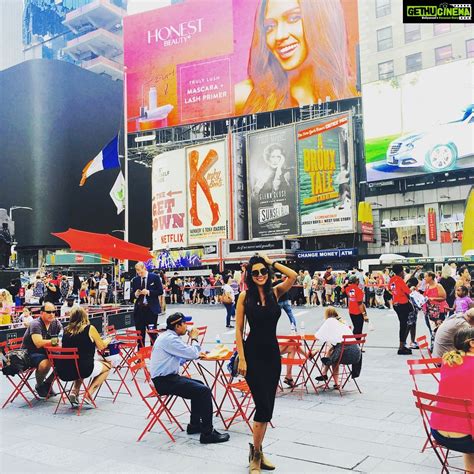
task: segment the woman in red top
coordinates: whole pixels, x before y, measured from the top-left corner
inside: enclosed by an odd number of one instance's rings
[[[349,284],[344,290],[344,292],[347,296],[349,313],[353,326],[353,334],[362,334],[364,321],[368,322],[368,319],[364,303],[364,293],[359,286],[359,278],[355,275],[351,275],[349,279]]]
[[[474,326],[459,329],[454,338],[454,345],[456,350],[444,354],[438,394],[440,396],[469,400],[474,404]],[[432,434],[436,441],[440,444],[451,450],[464,453],[465,470],[470,473],[474,472],[474,428],[467,418],[453,417],[439,413],[432,413],[430,423]],[[454,406],[437,403],[438,408],[448,408],[452,410]],[[474,412],[473,405],[469,408]]]
[[[446,301],[446,292],[443,286],[437,282],[435,272],[426,272],[425,276],[426,288],[424,294],[428,301],[424,308],[425,313],[428,317],[427,322],[431,333],[431,328],[429,322],[431,320],[435,322],[437,328],[444,320],[449,307]]]
[[[397,354],[400,355],[407,355],[412,354],[412,351],[406,347],[406,341],[408,334],[408,317],[412,308],[411,304],[409,301],[410,290],[404,280],[404,271],[403,266],[399,264],[395,264],[392,268],[394,274],[391,278],[388,284],[388,291],[392,294],[393,302],[393,307],[399,319],[399,348]]]

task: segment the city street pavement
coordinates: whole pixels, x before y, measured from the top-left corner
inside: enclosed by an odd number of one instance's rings
[[[440,466],[434,454],[429,449],[424,453],[420,452],[425,440],[422,424],[411,394],[412,382],[407,369],[406,356],[397,356],[398,321],[394,311],[371,309],[368,314],[376,329],[369,333],[359,384],[363,393],[359,394],[351,381],[342,398],[336,390],[318,394],[297,392],[278,394],[273,421],[274,428],[268,428],[264,450],[275,464],[279,473],[367,472],[384,473],[440,472]],[[122,394],[114,405],[110,399],[98,398],[99,409],[84,410],[79,417],[71,409],[63,408],[53,416],[54,402],[37,401],[32,410],[18,401],[0,411],[1,435],[0,471],[5,472],[147,472],[248,473],[247,454],[251,436],[244,422],[230,428],[231,441],[218,445],[200,445],[198,435],[189,436],[184,432],[176,432],[176,443],[171,442],[158,426],[138,444],[137,438],[146,424],[144,405],[135,393],[133,397]],[[221,306],[197,306],[169,305],[167,313],[179,310],[192,317],[196,325],[209,325],[206,349],[211,349],[217,334],[231,347],[235,332],[225,329],[225,309]],[[313,332],[322,322],[323,308],[300,308],[294,310],[299,324],[304,320],[305,332]],[[288,333],[290,325],[284,313],[277,328],[280,334]],[[9,387],[6,378],[2,377],[0,396],[2,401],[6,398]],[[418,328],[419,336],[428,332],[420,318]],[[430,380],[423,388],[436,390]],[[216,419],[215,428],[222,429],[221,421]],[[185,426],[188,420],[184,414],[180,419]],[[177,405],[173,411],[178,413],[184,411]],[[340,310],[347,317],[347,309]]]

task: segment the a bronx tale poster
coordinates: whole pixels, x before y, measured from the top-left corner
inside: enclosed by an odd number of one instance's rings
[[[295,132],[293,126],[285,126],[270,130],[248,134],[247,153],[247,165],[249,212],[252,238],[294,235],[298,234],[297,197],[296,186]]]
[[[310,121],[298,124],[296,128],[297,136],[298,169],[299,189],[299,208],[301,231],[301,235],[324,235],[354,232],[354,201],[355,197],[354,182],[352,138],[350,127],[350,119],[348,114],[342,114],[314,121]]]
[[[159,154],[153,159],[152,168],[152,229],[153,251],[167,248],[186,247],[187,243],[186,222],[186,176],[185,149],[181,149]]]

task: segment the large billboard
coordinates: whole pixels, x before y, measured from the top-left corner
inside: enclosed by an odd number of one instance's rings
[[[474,145],[474,59],[466,59],[407,74],[387,80],[367,84],[363,86],[364,129],[367,178],[367,182],[404,178],[409,176],[454,170],[473,167]]]
[[[221,140],[185,148],[187,176],[187,194],[188,244],[192,245],[213,242],[227,238],[228,205],[227,164],[227,140]]]
[[[186,165],[184,148],[159,154],[153,159],[152,170],[152,229],[153,251],[167,248],[178,248],[187,246],[186,205]]]
[[[298,160],[300,229],[302,235],[322,235],[346,233],[354,232],[355,197],[351,122],[348,113],[308,122],[304,122],[296,126],[297,140],[297,154]]]
[[[205,121],[235,116],[283,109],[325,101],[342,99],[356,96],[356,52],[358,41],[357,0],[186,0],[186,2],[124,18],[124,59],[127,70],[127,111],[129,132]]]
[[[295,126],[291,125],[249,134],[247,140],[247,173],[250,231],[252,238],[257,238],[273,236],[298,235],[298,229],[296,164],[295,155]]]

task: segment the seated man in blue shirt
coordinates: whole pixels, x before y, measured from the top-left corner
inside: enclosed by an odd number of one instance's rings
[[[191,320],[178,312],[167,317],[167,330],[158,338],[153,346],[151,358],[151,373],[152,379],[158,393],[164,395],[174,395],[191,400],[191,416],[190,423],[187,427],[187,434],[201,433],[200,442],[205,444],[225,442],[229,440],[229,434],[222,434],[213,429],[212,419],[213,411],[211,390],[200,381],[195,380],[179,375],[180,365],[186,361],[197,359],[201,357],[201,348],[197,341],[198,330],[194,329],[190,331],[191,345],[186,345],[180,337],[187,333],[186,321]]]

